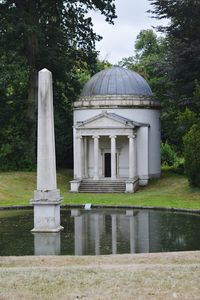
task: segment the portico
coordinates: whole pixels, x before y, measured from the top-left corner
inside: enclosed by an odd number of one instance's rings
[[[114,181],[115,180],[124,180],[127,184],[127,192],[134,192],[134,183],[138,182],[137,165],[137,133],[141,127],[148,127],[148,124],[144,124],[136,122],[112,113],[108,113],[106,110],[93,118],[88,119],[83,122],[77,122],[74,128],[74,152],[75,156],[74,173],[74,180],[72,184],[76,183],[75,189],[79,189],[80,181],[87,178],[95,180],[100,180],[105,179]]]

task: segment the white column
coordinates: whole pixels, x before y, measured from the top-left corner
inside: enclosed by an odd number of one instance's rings
[[[111,179],[116,179],[116,136],[110,136],[111,142]]]
[[[82,179],[82,164],[83,166],[82,159],[82,136],[79,135],[76,137],[77,141],[77,150],[76,148],[77,157],[75,158],[77,161],[77,177],[78,179]]]
[[[99,179],[99,136],[93,136],[94,142],[94,160],[93,165],[94,163],[94,179],[97,180]]]
[[[86,135],[84,138],[84,177],[87,178],[88,178],[88,146],[87,148],[88,144],[87,137]]]
[[[130,135],[132,136],[128,136],[129,140],[129,179],[133,179],[137,174],[137,160],[136,143],[136,135]]]
[[[133,137],[133,176],[136,177],[137,175],[137,151],[136,138],[136,134],[134,134]]]

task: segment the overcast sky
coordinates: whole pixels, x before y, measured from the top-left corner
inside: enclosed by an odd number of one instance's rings
[[[163,24],[163,21],[152,19],[150,15],[147,11],[148,9],[152,8],[150,5],[148,0],[115,0],[117,18],[114,25],[107,24],[104,19],[100,14],[96,13],[92,13],[92,17],[94,26],[94,31],[103,37],[103,40],[97,43],[97,50],[101,52],[99,58],[103,60],[107,60],[113,64],[117,64],[122,58],[126,57],[133,56],[134,52],[134,44],[136,37],[142,29],[150,29],[154,26],[157,26]]]

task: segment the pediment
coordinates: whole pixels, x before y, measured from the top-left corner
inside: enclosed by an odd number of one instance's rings
[[[143,126],[147,124],[141,124],[133,121],[129,119],[123,117],[119,115],[112,113],[111,113],[104,112],[100,114],[93,117],[82,122],[77,122],[76,127],[81,129],[82,128],[88,129],[91,128],[116,128],[133,128]]]

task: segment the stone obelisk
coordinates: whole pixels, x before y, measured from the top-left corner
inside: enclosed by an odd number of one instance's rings
[[[59,191],[57,188],[56,169],[55,148],[54,123],[53,102],[52,73],[46,69],[44,69],[39,72],[38,85],[38,125],[37,148],[37,190],[34,191],[34,197],[31,201],[34,207],[34,227],[32,232],[57,232],[64,228],[60,226],[60,207],[61,199]]]

